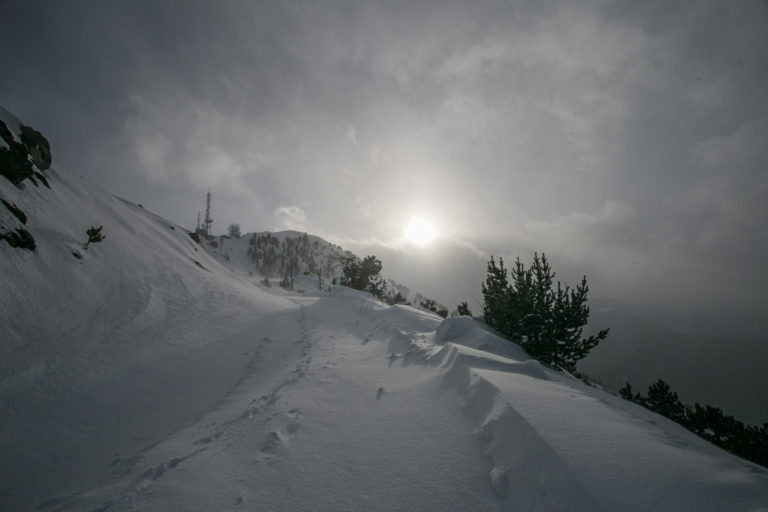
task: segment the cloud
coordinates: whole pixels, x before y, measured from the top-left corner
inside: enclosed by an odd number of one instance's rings
[[[349,125],[346,129],[346,140],[354,145],[357,145],[357,131],[354,126]]]
[[[174,151],[172,142],[166,137],[160,134],[156,134],[150,135],[139,130],[133,139],[133,143],[140,167],[141,172],[149,179],[155,181],[167,181],[172,179],[172,155]]]
[[[590,213],[575,211],[551,220],[540,220],[528,222],[526,226],[526,231],[534,235],[548,238],[557,237],[565,237],[568,241],[575,237],[584,236],[589,232],[610,231],[627,228],[636,215],[629,206],[618,201],[607,201],[598,212]]]
[[[765,167],[768,162],[768,119],[760,119],[743,125],[729,135],[713,137],[697,145],[693,151],[693,157],[702,166],[708,168],[716,168],[723,172],[730,172],[742,169],[746,166],[754,166],[756,170],[765,171]]]
[[[629,2],[599,0],[571,3],[516,0],[416,2],[231,2],[221,6],[191,1],[180,18],[175,3],[160,0],[149,10],[141,5],[11,2],[0,20],[0,45],[16,48],[34,26],[35,43],[1,55],[3,69],[15,69],[13,80],[0,81],[0,93],[6,106],[49,136],[57,161],[109,190],[157,207],[160,214],[178,222],[193,219],[208,186],[212,186],[218,226],[237,221],[247,230],[295,228],[412,257],[395,243],[410,215],[430,217],[448,242],[476,261],[488,253],[526,257],[535,250],[560,255],[623,294],[643,288],[665,301],[671,288],[721,275],[718,262],[735,259],[733,283],[765,282],[764,260],[768,257],[762,221],[768,214],[768,177],[765,173],[768,127],[766,2]],[[713,301],[725,301],[725,294],[709,292]],[[743,294],[765,305],[759,293]]]
[[[617,200],[609,200],[595,212],[575,211],[547,220],[535,220],[527,223],[516,245],[517,255],[526,261],[533,252],[545,252],[559,269],[560,275],[567,282],[575,282],[583,273],[595,277],[600,295],[606,294],[606,289],[621,290],[626,294],[626,288],[637,285],[643,274],[652,266],[651,261],[658,261],[668,256],[661,247],[652,247],[636,213],[629,205]],[[642,257],[643,265],[637,265]]]
[[[273,225],[274,231],[292,230],[305,232],[308,230],[309,226],[305,212],[300,208],[296,206],[281,206],[272,213]]]

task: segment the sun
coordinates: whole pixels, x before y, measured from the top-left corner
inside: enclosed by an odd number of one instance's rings
[[[416,217],[412,217],[405,228],[405,238],[413,244],[419,247],[423,247],[430,243],[436,236],[436,233],[431,223],[422,218]]]

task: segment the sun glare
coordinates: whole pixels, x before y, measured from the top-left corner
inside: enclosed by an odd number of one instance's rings
[[[431,224],[422,218],[412,217],[405,229],[405,236],[408,241],[417,246],[424,247],[435,238],[436,234]]]

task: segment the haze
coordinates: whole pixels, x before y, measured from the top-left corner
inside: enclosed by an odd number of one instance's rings
[[[247,2],[27,2],[3,1],[0,23],[0,103],[49,137],[55,163],[164,217],[192,228],[209,186],[213,194],[214,231],[222,235],[230,222],[239,222],[243,231],[297,229],[322,236],[360,254],[379,254],[385,274],[448,303],[477,300],[486,260],[491,254],[528,261],[534,251],[546,251],[562,278],[572,282],[587,273],[594,295],[664,306],[765,311],[768,249],[763,223],[768,217],[768,2],[725,2]],[[413,216],[430,221],[438,237],[422,247],[407,242],[403,232]]]

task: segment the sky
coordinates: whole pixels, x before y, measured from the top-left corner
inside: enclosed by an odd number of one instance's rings
[[[55,164],[191,229],[211,187],[214,232],[224,234],[229,223],[238,222],[243,232],[294,228],[316,234],[357,252],[381,257],[385,274],[450,304],[464,297],[477,309],[485,263],[491,255],[530,262],[534,251],[546,252],[562,279],[572,284],[586,273],[594,296],[682,308],[746,309],[759,314],[766,310],[768,238],[763,224],[768,217],[768,7],[767,1],[429,1],[237,1],[0,1],[0,104],[50,139]],[[406,242],[402,233],[412,216],[431,221],[439,237],[422,248]]]

